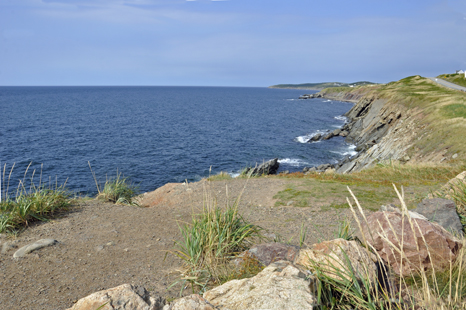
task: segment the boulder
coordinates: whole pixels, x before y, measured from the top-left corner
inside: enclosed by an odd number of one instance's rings
[[[449,266],[450,262],[455,259],[459,251],[462,247],[462,243],[450,233],[439,225],[423,219],[415,218],[411,219],[414,229],[412,230],[408,217],[398,212],[379,212],[372,213],[367,219],[368,225],[363,228],[363,232],[366,239],[375,249],[383,260],[392,267],[395,273],[407,276],[416,273],[421,269],[426,270],[430,269],[433,265],[436,270],[440,270],[445,267]],[[404,252],[403,259],[401,259],[400,251]],[[399,243],[403,240],[402,245]]]
[[[439,198],[435,198],[431,199],[425,199],[418,204],[417,208],[412,211],[414,211],[425,216],[429,221],[433,221],[439,224],[446,229],[455,233],[462,234],[463,232],[463,227],[461,223],[460,219],[456,210],[456,206],[454,202],[450,200]]]
[[[323,140],[327,140],[333,137],[334,136],[333,132],[331,132],[329,133],[322,138]]]
[[[317,141],[321,139],[322,135],[321,133],[319,133],[315,134],[310,140],[307,141],[309,142],[313,142]]]
[[[276,174],[277,171],[279,167],[278,157],[274,159],[270,160],[261,164],[260,165],[253,168],[248,168],[246,172],[249,176],[254,176],[267,175]]]
[[[95,310],[105,304],[101,310],[162,310],[165,302],[161,297],[157,299],[150,297],[146,289],[140,286],[135,286],[128,284],[124,284],[117,287],[97,292],[79,300],[74,306],[67,310]]]
[[[247,256],[252,257],[258,260],[262,265],[267,266],[272,263],[278,261],[284,260],[285,261],[293,262],[299,252],[299,247],[285,244],[281,243],[271,242],[273,243],[265,243],[256,245],[252,247],[238,256],[235,263],[241,263],[242,257]]]
[[[332,132],[333,136],[338,136],[341,132],[343,130],[339,129],[336,129]]]
[[[34,251],[42,248],[57,244],[58,242],[57,240],[51,239],[42,239],[22,247],[14,253],[13,257],[16,258],[21,258]]]
[[[338,280],[344,278],[351,280],[351,276],[347,273],[352,270],[357,279],[370,279],[374,284],[377,280],[377,267],[375,263],[376,259],[375,255],[371,253],[365,248],[361,246],[355,241],[349,241],[340,238],[329,241],[325,241],[314,245],[309,249],[301,249],[295,263],[315,271],[316,266],[327,276]]]
[[[346,137],[348,136],[349,132],[345,130],[344,130],[340,132],[339,135],[339,136]]]
[[[192,295],[181,298],[174,301],[169,305],[164,306],[162,310],[214,310],[219,308],[214,306],[201,296],[197,294],[192,294]]]
[[[284,261],[280,261],[271,264],[254,277],[248,279],[234,280],[230,281],[203,294],[203,297],[215,306],[219,306],[219,308],[233,310],[256,309],[281,310],[284,309],[317,309],[317,301],[315,296],[316,288],[316,278],[310,275],[304,274],[295,266],[289,262]]]

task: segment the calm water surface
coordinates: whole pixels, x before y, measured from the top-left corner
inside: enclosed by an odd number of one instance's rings
[[[68,188],[76,192],[93,194],[96,190],[88,164],[90,162],[99,180],[105,181],[105,175],[114,176],[118,170],[140,185],[141,191],[150,191],[168,182],[195,181],[209,175],[210,166],[213,174],[223,171],[236,174],[244,167],[278,157],[281,163],[281,170],[299,171],[304,167],[335,161],[352,151],[341,137],[318,143],[302,143],[318,131],[332,130],[343,125],[344,119],[339,117],[351,108],[353,104],[322,99],[296,100],[305,91],[299,90],[256,88],[212,87],[0,87],[0,163],[3,168],[6,163],[6,180],[11,167],[15,164],[9,187],[13,188],[22,177],[28,164],[32,162],[27,179],[36,170],[34,178],[38,182],[42,163],[42,180],[55,180],[60,184],[66,181]]]

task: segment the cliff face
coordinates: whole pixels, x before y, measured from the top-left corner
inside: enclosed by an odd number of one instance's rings
[[[349,124],[350,132],[346,140],[347,142],[355,144],[359,153],[352,158],[341,165],[337,170],[338,173],[347,173],[364,169],[384,160],[397,160],[403,162],[410,160],[406,151],[412,147],[412,143],[417,136],[419,127],[417,123],[416,113],[408,110],[405,106],[380,98],[376,95],[369,93],[361,92],[345,92],[325,94],[323,96],[330,99],[356,102],[352,109],[344,115],[349,118]]]

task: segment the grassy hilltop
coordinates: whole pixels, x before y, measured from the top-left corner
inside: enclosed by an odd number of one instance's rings
[[[419,76],[411,76],[394,82],[366,87],[357,87],[351,88],[347,87],[327,88],[321,92],[325,96],[343,98],[352,96],[358,98],[367,97],[387,99],[387,106],[396,105],[414,120],[416,128],[419,132],[416,138],[412,142],[409,152],[411,157],[415,157],[417,161],[434,164],[439,163],[434,159],[439,154],[451,156],[458,153],[455,163],[463,162],[466,154],[466,140],[464,136],[466,129],[466,93],[441,86],[426,78]]]
[[[270,86],[269,88],[277,88],[296,89],[319,90],[326,89],[324,88],[341,87],[353,87],[367,85],[371,85],[376,84],[376,83],[365,81],[361,81],[353,83],[332,82],[314,83],[292,84],[279,84]]]

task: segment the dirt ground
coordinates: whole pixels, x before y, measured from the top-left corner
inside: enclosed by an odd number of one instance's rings
[[[79,200],[71,209],[50,222],[35,224],[16,236],[0,236],[0,244],[12,244],[16,246],[0,256],[0,309],[45,309],[49,310],[69,308],[79,299],[99,290],[111,288],[126,283],[144,286],[152,295],[173,298],[179,293],[179,287],[168,288],[176,279],[181,263],[171,252],[174,241],[180,237],[178,223],[190,222],[192,214],[202,209],[206,196],[215,199],[219,206],[225,206],[226,202],[232,203],[241,193],[240,210],[245,219],[262,227],[268,238],[297,244],[302,222],[307,230],[306,243],[310,245],[319,241],[331,239],[341,220],[350,216],[350,209],[322,209],[318,206],[306,207],[294,207],[291,200],[288,205],[275,207],[273,196],[299,180],[275,178],[257,178],[193,183],[168,184],[154,192],[144,194],[140,203],[150,207],[136,207],[110,204],[90,199]],[[13,259],[14,252],[20,247],[44,238],[51,238],[59,241],[58,245],[40,249],[20,259]]]

